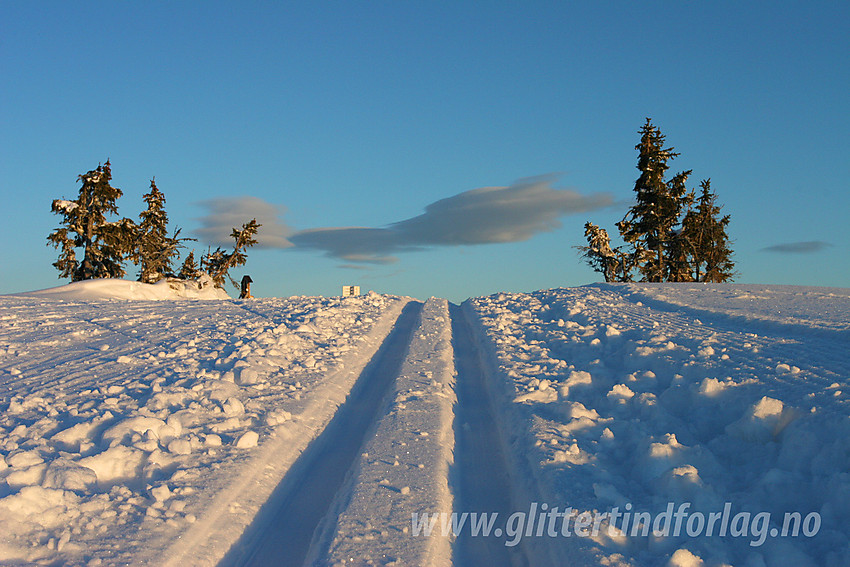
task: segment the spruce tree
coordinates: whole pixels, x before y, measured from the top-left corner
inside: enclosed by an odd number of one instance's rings
[[[185,258],[177,277],[184,280],[193,280],[199,277],[200,271],[197,265],[194,255],[194,251],[190,251],[186,258]]]
[[[665,266],[665,281],[674,282],[689,282],[694,281],[692,274],[692,249],[689,241],[683,230],[680,228],[673,231],[667,247],[667,256]]]
[[[142,196],[148,208],[139,214],[140,222],[138,226],[137,239],[131,258],[133,262],[140,265],[139,281],[146,283],[155,283],[170,273],[172,259],[177,256],[181,241],[179,237],[180,229],[170,238],[167,233],[168,218],[164,206],[166,200],[164,194],[156,187],[155,179],[151,179],[150,192]]]
[[[256,218],[242,225],[242,230],[233,229],[231,235],[235,242],[233,253],[227,253],[219,247],[203,256],[201,260],[201,268],[210,275],[216,287],[223,288],[225,278],[229,278],[233,286],[238,288],[239,284],[230,276],[229,271],[233,267],[245,265],[247,261],[247,255],[243,251],[257,243],[255,236],[261,224],[257,223]]]
[[[72,201],[57,199],[52,202],[52,211],[63,216],[62,225],[48,236],[48,243],[61,250],[59,258],[53,265],[60,271],[60,277],[70,277],[73,282],[96,278],[120,278],[125,274],[122,262],[131,249],[135,230],[134,223],[129,219],[122,219],[116,222],[107,222],[107,215],[117,214],[117,200],[122,194],[121,190],[111,186],[111,166],[108,159],[105,164],[77,177],[82,184],[77,200]],[[77,259],[77,249],[82,249],[83,257],[81,261]]]
[[[664,148],[665,137],[648,117],[640,132],[641,142],[635,147],[639,152],[637,168],[641,173],[635,184],[636,202],[630,209],[622,221],[617,224],[623,239],[632,246],[633,252],[645,281],[654,282],[664,281],[668,272],[667,260],[670,243],[674,236],[673,227],[678,224],[683,208],[687,203],[687,192],[685,186],[690,171],[681,172],[668,181],[664,178],[668,169],[668,162],[680,154],[673,152],[673,148]]]
[[[590,266],[602,273],[607,281],[631,281],[631,270],[638,266],[644,281],[655,282],[729,282],[734,275],[734,264],[726,230],[730,220],[728,215],[722,217],[708,179],[701,183],[702,192],[699,198],[685,188],[691,171],[680,172],[669,180],[665,179],[669,161],[678,156],[672,149],[664,147],[665,138],[648,118],[640,131],[641,141],[635,148],[639,151],[638,168],[641,173],[635,184],[636,202],[617,225],[622,237],[631,247],[630,253],[623,253],[619,247],[611,248],[607,232],[591,223],[585,224],[585,235],[589,246],[577,247]]]
[[[692,281],[707,282],[728,282],[734,277],[734,263],[731,258],[732,254],[726,229],[730,221],[729,215],[720,216],[721,207],[716,204],[717,196],[711,191],[710,178],[702,181],[700,186],[702,190],[694,208],[688,211],[682,222],[682,238],[686,243],[689,254]]]
[[[610,245],[610,238],[606,230],[588,221],[585,225],[585,235],[588,245],[576,247],[581,253],[590,267],[604,276],[606,282],[631,281],[631,264],[627,255],[623,253],[619,247],[612,249]]]
[[[234,251],[231,255],[231,263],[230,267],[242,266],[246,264],[247,260],[247,256],[243,251],[256,244],[257,240],[254,238],[261,224],[257,223],[256,219],[252,219],[250,222],[242,225],[242,230],[238,230],[233,228],[231,236],[235,242]]]

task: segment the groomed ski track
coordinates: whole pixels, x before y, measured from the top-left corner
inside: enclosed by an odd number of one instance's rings
[[[386,359],[387,345],[399,340],[403,345],[394,348],[394,353],[404,346],[404,325],[411,325],[419,310],[418,303],[404,300],[393,305],[375,326],[375,330],[366,337],[357,352],[352,352],[340,366],[340,370],[329,377],[305,399],[304,419],[288,421],[289,427],[259,447],[259,454],[252,459],[253,465],[248,475],[234,479],[220,491],[205,511],[203,518],[198,520],[165,550],[141,554],[140,564],[173,566],[194,565],[238,564],[255,551],[244,546],[246,541],[274,550],[274,544],[258,542],[259,537],[277,515],[277,509],[291,501],[291,493],[297,491],[304,466],[299,460],[311,463],[321,449],[322,441],[315,444],[338,413],[362,375],[367,375],[375,359]],[[274,318],[274,312],[264,312],[240,302],[239,306],[262,318]],[[260,509],[256,514],[245,513],[253,506]],[[307,470],[302,475],[309,475],[313,471]],[[281,564],[279,559],[272,564]]]
[[[400,315],[393,329],[363,371],[347,399],[321,434],[307,448],[289,470],[284,480],[231,551],[219,565],[277,565],[282,567],[303,565],[308,552],[312,535],[332,504],[334,496],[341,490],[348,470],[353,466],[360,447],[374,423],[387,391],[400,368],[412,333],[416,327],[422,307],[421,303],[410,301]]]
[[[410,302],[353,387],[351,393],[324,430],[299,457],[251,524],[219,564],[223,567],[326,565],[440,565],[513,567],[530,565],[523,545],[506,546],[499,527],[491,537],[472,536],[469,514],[492,513],[506,519],[520,504],[515,497],[501,432],[497,427],[488,379],[482,368],[484,359],[463,309],[444,300],[430,299],[425,304]],[[412,514],[442,514],[430,533],[412,533]],[[453,513],[465,520],[453,529],[444,519]]]

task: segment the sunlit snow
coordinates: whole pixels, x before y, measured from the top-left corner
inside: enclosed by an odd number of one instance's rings
[[[850,356],[850,290],[738,285],[600,285],[473,298],[459,308],[436,298],[425,302],[371,293],[353,298],[304,297],[233,300],[211,287],[166,280],[154,286],[103,279],[0,299],[0,564],[136,565],[236,565],[273,557],[277,563],[439,565],[472,562],[478,549],[509,549],[516,559],[532,565],[841,565],[850,564]],[[504,511],[506,505],[518,512],[571,508],[576,514],[608,513],[591,537],[551,535],[543,527],[510,533],[503,517],[493,525],[506,531],[477,539],[417,533],[416,514]],[[685,503],[691,516],[721,511],[771,515],[763,533],[671,535],[616,534],[626,510],[658,516]],[[315,524],[285,544],[299,552],[276,551],[273,531],[297,492],[317,506]],[[470,378],[470,364],[482,376],[477,392],[491,409],[483,434],[459,389]],[[501,444],[501,456],[478,466],[458,456],[459,431],[474,445]],[[816,535],[772,536],[786,512],[820,519]],[[323,481],[330,454],[345,453],[336,481]],[[503,493],[472,499],[459,488],[473,484]],[[461,509],[470,501],[484,509]]]

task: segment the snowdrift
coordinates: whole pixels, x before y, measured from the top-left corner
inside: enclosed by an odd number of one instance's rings
[[[224,289],[214,287],[210,277],[206,276],[198,280],[189,281],[172,278],[164,279],[154,284],[150,284],[120,279],[96,279],[77,282],[43,290],[14,294],[20,297],[33,297],[62,300],[105,300],[110,299],[133,300],[214,299],[231,299]]]

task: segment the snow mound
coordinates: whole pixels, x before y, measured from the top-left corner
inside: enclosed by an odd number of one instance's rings
[[[148,284],[120,279],[100,279],[88,280],[42,290],[15,294],[19,296],[66,300],[91,300],[110,299],[133,300],[215,299],[231,299],[224,289],[214,287],[212,280],[207,275],[197,280],[182,280],[174,278],[166,278],[154,284]]]

